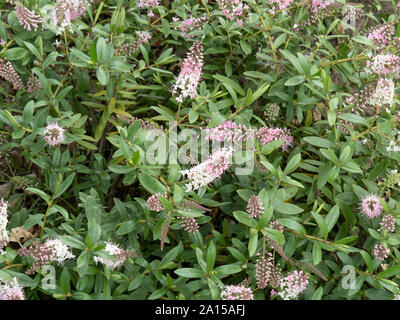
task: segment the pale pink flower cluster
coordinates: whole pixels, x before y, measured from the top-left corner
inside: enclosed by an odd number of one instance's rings
[[[134,42],[130,43],[123,44],[123,45],[116,49],[116,55],[124,56],[128,56],[132,54],[137,50],[139,49],[140,45],[149,43],[152,37],[151,33],[146,31],[138,31],[137,34],[138,37]]]
[[[198,189],[203,186],[206,186],[217,178],[219,178],[225,170],[226,171],[231,166],[232,162],[233,148],[222,148],[212,154],[207,160],[192,168],[188,170],[182,170],[182,174],[186,175],[189,181],[186,185],[188,191],[194,190]]]
[[[242,0],[217,0],[218,5],[220,9],[226,17],[227,19],[231,20],[235,19],[239,26],[242,26],[243,22],[243,17],[245,14],[245,12],[249,9],[248,5],[243,3]]]
[[[51,21],[56,25],[60,25],[57,34],[61,33],[61,32],[67,28],[71,29],[71,22],[76,19],[80,18],[86,11],[86,6],[89,6],[91,1],[89,0],[56,0],[56,2],[50,16]]]
[[[392,54],[380,54],[372,58],[372,61],[368,60],[366,64],[367,68],[367,73],[372,73],[381,76],[386,76],[392,74],[399,75],[400,69],[400,57]]]
[[[159,198],[159,197],[163,196],[161,197],[167,198],[167,194],[165,192],[163,195],[160,193],[156,193],[148,198],[147,203],[149,210],[159,212],[163,210],[165,210],[165,208],[162,204]]]
[[[370,101],[375,91],[375,87],[374,89],[372,85],[367,85],[360,90],[353,92],[352,97],[346,97],[343,104],[345,108],[352,105],[351,111],[358,115],[367,116],[373,115],[375,112],[374,106],[371,106]]]
[[[43,267],[53,262],[56,262],[62,265],[64,261],[68,259],[72,259],[75,257],[70,250],[70,248],[66,245],[59,239],[51,239],[40,245],[40,241],[35,242],[28,247],[19,249],[18,251],[19,255],[28,257],[32,257],[34,260],[32,267],[27,270],[26,273],[30,274],[39,270]]]
[[[8,202],[1,198],[0,203],[0,254],[4,254],[3,248],[8,244],[9,239],[7,231],[8,217],[8,211],[7,213],[8,207]]]
[[[100,262],[101,263],[110,269],[120,268],[127,259],[131,257],[135,257],[136,256],[136,252],[131,250],[125,250],[114,244],[110,242],[107,242],[104,250],[110,255],[115,257],[116,259],[115,261],[109,260],[111,259],[106,259],[101,257],[95,256],[93,258],[96,263]]]
[[[189,233],[193,234],[198,231],[199,227],[198,223],[197,222],[193,217],[179,216],[177,217],[181,226]]]
[[[158,0],[138,0],[137,2],[137,6],[141,8],[150,8],[155,6],[159,6],[160,5],[160,1]]]
[[[33,28],[36,32],[38,27],[38,26],[41,22],[41,18],[39,15],[35,15],[34,11],[31,11],[19,2],[15,5],[16,16],[19,22],[27,31],[31,31]]]
[[[11,63],[4,58],[4,60],[0,59],[0,77],[4,78],[4,79],[13,84],[14,89],[23,89],[26,87],[25,86]]]
[[[378,230],[379,232],[384,231],[387,233],[391,233],[395,231],[395,221],[392,215],[388,214],[384,216],[379,224],[380,226]]]
[[[286,128],[277,128],[271,127],[272,128],[264,127],[261,128],[256,131],[255,136],[260,142],[262,147],[266,144],[275,140],[283,140],[284,142],[282,146],[282,150],[285,151],[293,142],[293,136],[291,136],[289,130]]]
[[[247,206],[247,212],[248,212],[250,217],[252,218],[259,217],[260,219],[264,212],[264,208],[259,197],[256,195],[254,195],[249,198]]]
[[[188,97],[193,98],[197,95],[197,88],[200,81],[203,64],[203,46],[201,42],[196,41],[190,49],[188,54],[183,63],[183,66],[181,70],[175,85],[172,90],[173,94],[177,93],[178,89],[180,89],[181,93],[176,99],[178,102],[182,102],[184,98]]]
[[[205,135],[206,140],[222,142],[233,142],[231,141],[239,142],[253,138],[255,130],[250,128],[246,128],[246,125],[237,124],[229,120],[227,120],[213,128],[208,127],[204,129]]]
[[[376,244],[374,248],[374,256],[379,260],[383,260],[387,258],[389,253],[390,253],[390,249],[386,248],[384,248],[382,244]]]
[[[400,152],[400,131],[395,129],[394,131],[393,129],[393,135],[395,140],[390,140],[388,146],[386,147],[386,151],[391,152]]]
[[[295,0],[270,0],[270,2],[271,4],[276,6],[279,10],[285,11],[293,2]],[[274,10],[270,13],[274,13],[275,11],[275,9],[272,9]]]
[[[284,226],[279,223],[280,222],[275,221],[271,221],[269,224],[269,226],[272,230],[273,229],[277,230],[282,233],[284,230]]]
[[[138,0],[137,2],[137,6],[140,8],[152,8],[160,5],[160,1],[158,0]],[[153,17],[154,15],[153,11],[151,10],[150,10],[147,15],[149,17]]]
[[[236,285],[228,285],[230,286],[225,286],[224,290],[221,293],[221,299],[224,300],[252,300],[254,299],[252,290],[249,288],[244,286]]]
[[[13,281],[4,280],[0,280],[0,300],[25,300],[25,295],[23,290],[20,284],[18,283],[17,278],[14,278]]]
[[[176,30],[180,30],[181,32],[182,37],[187,38],[192,38],[195,36],[188,34],[191,32],[197,30],[202,30],[203,25],[210,19],[206,16],[202,16],[204,17],[194,18],[196,17],[190,17],[182,21],[179,26],[173,28]],[[178,22],[180,18],[174,17],[173,20],[174,22]]]
[[[395,85],[392,79],[386,78],[380,78],[377,83],[377,85],[375,91],[370,100],[370,104],[381,107],[385,105],[389,105],[389,107],[392,105],[394,96],[394,89]]]
[[[386,23],[372,28],[367,35],[367,38],[373,41],[378,51],[380,51],[386,47],[392,40],[392,38],[394,35],[395,30],[391,24],[392,23]]]
[[[308,283],[308,275],[302,271],[295,270],[290,274],[284,278],[281,279],[279,284],[280,290],[277,294],[284,300],[288,300],[297,299],[300,294],[305,291]]]
[[[51,123],[53,124],[50,124],[45,128],[43,132],[44,136],[44,140],[51,146],[55,146],[60,144],[64,142],[64,137],[65,139],[64,132],[65,130],[56,123]]]
[[[45,242],[46,243],[44,244],[53,249],[53,254],[52,261],[54,261],[58,263],[58,264],[62,264],[66,260],[75,258],[75,257],[70,250],[70,248],[66,245],[59,239],[50,239]]]
[[[323,10],[327,8],[333,4],[335,2],[332,0],[312,0],[312,4],[311,4],[313,13],[316,13],[321,10]]]
[[[382,213],[383,209],[382,205],[378,196],[376,195],[371,194],[371,195],[366,196],[362,199],[361,204],[361,209],[363,214],[372,219],[373,218],[377,217]]]

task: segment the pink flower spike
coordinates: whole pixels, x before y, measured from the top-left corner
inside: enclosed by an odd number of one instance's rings
[[[222,148],[215,152],[205,161],[194,167],[189,170],[184,170],[180,172],[185,175],[186,175],[190,182],[186,184],[187,191],[196,190],[203,186],[206,186],[213,181],[221,176],[224,171],[228,170],[232,163],[231,159],[233,154],[233,148]]]
[[[159,212],[165,209],[160,200],[159,197],[163,196],[161,197],[167,198],[167,194],[165,192],[162,196],[161,193],[157,193],[148,198],[147,203],[149,210]]]
[[[179,102],[182,102],[184,98],[188,97],[193,98],[197,95],[197,88],[200,81],[203,64],[203,46],[201,42],[196,41],[191,48],[186,58],[183,63],[183,66],[172,90],[173,94],[177,93],[178,89],[181,91],[180,95],[175,99]]]
[[[23,27],[26,31],[31,31],[33,28],[36,32],[39,24],[41,23],[41,19],[39,15],[35,15],[34,11],[29,10],[24,6],[20,3],[18,2],[15,7],[16,15],[19,22]]]
[[[261,218],[261,217],[264,212],[264,208],[258,196],[256,195],[254,195],[249,198],[247,206],[247,211],[250,215],[251,218],[255,218],[256,217]]]

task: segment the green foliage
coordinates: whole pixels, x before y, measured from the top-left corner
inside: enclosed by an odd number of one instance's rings
[[[354,92],[376,82],[377,78],[366,71],[365,60],[378,53],[376,44],[365,35],[371,19],[381,23],[388,22],[399,30],[399,14],[373,11],[359,28],[345,28],[342,9],[350,4],[336,3],[330,12],[314,15],[309,1],[296,1],[284,12],[277,10],[273,14],[270,1],[243,0],[248,6],[241,21],[227,18],[215,1],[174,0],[160,2],[149,16],[150,8],[139,8],[136,1],[91,1],[87,11],[58,34],[55,26],[42,24],[37,31],[27,31],[18,23],[13,5],[3,2],[0,21],[1,59],[9,60],[24,85],[33,77],[41,84],[32,90],[15,88],[3,74],[0,84],[0,153],[1,197],[9,202],[7,231],[11,238],[5,254],[0,256],[0,279],[10,281],[15,277],[24,288],[27,299],[143,299],[220,299],[224,287],[241,283],[251,288],[255,299],[281,299],[271,293],[272,285],[259,289],[257,285],[256,264],[261,255],[269,251],[284,277],[296,270],[303,270],[308,276],[308,287],[298,298],[315,300],[350,299],[392,299],[399,294],[400,274],[399,231],[400,177],[396,178],[400,154],[389,150],[390,143],[399,144],[399,115],[395,113],[399,101],[396,90],[392,105],[374,106],[367,112],[348,100]],[[188,178],[183,171],[204,160],[174,161],[179,149],[199,146],[200,137],[178,136],[186,129],[212,128],[228,120],[254,130],[264,127],[285,128],[294,141],[287,147],[283,136],[263,143],[256,133],[251,149],[213,182],[194,190],[187,189]],[[57,238],[70,248],[75,257],[60,264],[54,263],[56,284],[51,290],[42,284],[46,274],[41,270],[32,275],[25,274],[34,261],[20,254],[19,248]],[[202,41],[204,58],[197,94],[179,101],[173,88],[186,56],[195,41]],[[371,193],[379,197],[383,211],[378,218],[370,219],[360,212],[361,201]],[[52,147],[46,141],[45,127],[55,122],[66,131],[63,143]],[[117,268],[109,267],[100,261],[118,262],[119,258],[107,249],[109,242],[136,254],[127,257]],[[191,16],[206,19],[186,36],[182,35],[181,22]],[[30,10],[46,15],[46,6],[54,6],[54,1],[24,1]],[[394,216],[396,231],[387,233],[378,223],[387,215]],[[354,286],[347,290],[342,282],[346,276],[345,265],[354,268]],[[252,217],[248,204],[252,196],[257,196],[262,207],[260,214]],[[254,163],[253,171],[244,175],[236,174],[235,169],[247,161]],[[384,261],[378,260],[373,250],[378,243],[390,251]],[[20,241],[12,237],[16,227],[30,235]],[[162,209],[153,211],[147,201],[152,195]],[[142,31],[151,33],[151,41],[139,41]],[[397,46],[387,46],[380,52],[396,54]],[[200,227],[192,233],[187,224],[193,222]],[[152,129],[156,136],[149,140],[147,134]]]

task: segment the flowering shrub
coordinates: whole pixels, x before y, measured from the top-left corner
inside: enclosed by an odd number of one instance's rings
[[[232,300],[355,299],[399,299],[400,269],[400,191],[400,116],[398,90],[400,71],[400,23],[396,8],[390,2],[368,1],[357,3],[341,0],[9,0],[0,2],[0,262],[0,299],[223,299]]]

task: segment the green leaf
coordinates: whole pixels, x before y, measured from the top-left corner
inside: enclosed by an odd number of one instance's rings
[[[84,250],[86,246],[85,243],[80,240],[77,239],[71,236],[61,236],[59,237],[64,244],[72,247],[75,248],[82,250]]]
[[[314,241],[313,246],[313,262],[316,267],[321,261],[322,259],[322,251],[320,245],[318,241]]]
[[[317,290],[316,290],[311,298],[311,300],[321,300],[321,299],[323,295],[323,291],[324,291],[322,286],[320,286],[320,288],[319,286]]]
[[[365,290],[365,292],[366,296],[372,300],[393,300],[393,294],[390,293],[386,291],[379,289],[372,288]]]
[[[373,273],[373,269],[374,271],[372,260],[370,256],[366,251],[362,250],[361,249],[360,253],[367,266],[368,270],[369,273]]]
[[[363,172],[359,166],[355,162],[351,161],[349,161],[341,167],[343,169],[351,173],[358,173],[362,174]]]
[[[351,159],[351,148],[348,144],[342,151],[340,155],[340,159],[339,160],[343,163],[344,163]]]
[[[50,196],[46,194],[46,193],[39,189],[30,187],[26,189],[26,190],[35,194],[39,196],[44,200],[45,200],[48,205],[50,202]]]
[[[329,212],[325,219],[327,227],[327,230],[328,232],[332,230],[338,219],[340,214],[340,210],[338,206],[336,204]]]
[[[236,219],[240,222],[252,228],[256,228],[257,224],[257,221],[250,217],[248,213],[241,211],[234,211],[233,214]]]
[[[63,293],[63,294],[67,294],[71,290],[70,283],[70,277],[68,269],[65,267],[64,267],[60,277],[60,286]]]
[[[101,85],[106,86],[108,84],[110,77],[109,71],[108,71],[101,67],[98,67],[96,73],[97,78]]]
[[[84,276],[86,274],[89,267],[90,261],[90,257],[91,255],[89,251],[82,251],[82,253],[80,255],[77,260],[77,270],[80,276]]]
[[[216,248],[213,240],[210,240],[207,251],[207,269],[210,273],[211,270],[213,270],[216,258]]]
[[[286,166],[284,170],[284,172],[287,176],[288,175],[296,170],[300,164],[301,158],[301,153],[298,153],[292,157]]]
[[[322,235],[323,235],[324,239],[327,239],[328,235],[328,228],[324,219],[316,212],[313,211],[311,212],[319,227]]]
[[[324,148],[333,148],[334,146],[332,142],[326,139],[318,137],[313,136],[309,136],[303,138],[306,142],[315,146],[321,147]]]
[[[15,47],[15,48],[8,49],[4,54],[4,55],[7,59],[8,60],[12,61],[13,60],[20,60],[24,58],[28,53],[28,51],[24,48],[19,47]]]
[[[366,37],[362,36],[355,36],[351,39],[354,41],[368,46],[376,50],[376,47],[372,40]]]
[[[217,276],[221,278],[237,273],[242,271],[242,267],[239,266],[234,264],[230,264],[226,265],[220,266],[214,269],[217,273]]]
[[[378,277],[387,278],[394,276],[400,273],[400,265],[395,265],[388,268],[377,275]]]
[[[238,83],[224,76],[218,74],[213,76],[213,78],[217,79],[219,81],[224,85],[227,85],[234,89],[236,92],[243,96],[245,96],[245,92]]]
[[[144,274],[138,274],[129,284],[128,290],[131,291],[137,289],[142,283],[144,278]]]
[[[251,46],[245,41],[246,40],[241,39],[240,41],[240,45],[243,50],[247,56],[248,55],[252,52]]]
[[[296,76],[289,79],[283,84],[286,86],[295,86],[300,84],[304,82],[305,80],[305,76],[301,75],[297,76]]]
[[[180,245],[168,251],[168,253],[164,256],[159,265],[158,268],[161,269],[171,262],[173,262],[176,258],[183,250],[182,246]]]
[[[281,218],[277,219],[277,221],[284,226],[288,228],[296,231],[302,234],[306,234],[306,231],[302,225],[295,220],[288,218]]]
[[[117,235],[123,235],[131,232],[135,229],[136,225],[135,221],[131,220],[123,223],[121,225],[118,229],[117,231]]]
[[[163,193],[167,191],[164,185],[159,182],[158,180],[151,176],[147,174],[140,173],[139,175],[139,179],[140,183],[149,193],[153,194],[160,193],[165,194]]]
[[[42,58],[39,52],[34,45],[30,43],[25,41],[24,43],[27,48],[35,55],[38,60],[42,60]]]
[[[231,253],[233,257],[239,261],[244,264],[246,262],[246,258],[238,249],[231,247],[229,247],[227,248],[230,253]]]
[[[205,277],[205,273],[203,271],[193,268],[181,268],[174,271],[177,275],[188,278],[201,278]]]
[[[257,249],[258,241],[258,231],[255,229],[251,229],[250,232],[251,236],[250,237],[249,244],[248,242],[249,257],[252,257],[255,253]]]
[[[282,202],[280,203],[274,207],[274,210],[284,214],[293,215],[299,214],[300,213],[304,211],[303,209],[293,204],[284,202]]]
[[[260,97],[264,94],[269,87],[270,86],[269,83],[266,82],[263,84],[253,93],[250,104],[257,100]]]
[[[148,299],[150,300],[154,300],[159,299],[165,295],[168,291],[168,288],[166,287],[162,287],[164,288],[161,288],[153,292]]]
[[[218,288],[214,281],[210,278],[208,278],[207,283],[208,281],[208,286],[210,290],[211,296],[213,300],[218,300],[220,297],[220,293]]]
[[[63,181],[59,187],[55,196],[56,198],[63,194],[69,187],[71,184],[75,176],[75,172],[73,172]]]
[[[261,152],[263,155],[267,155],[271,153],[275,150],[276,150],[283,145],[284,141],[282,140],[275,140],[266,144],[261,148]]]
[[[352,123],[365,125],[363,126],[369,126],[369,122],[363,117],[360,116],[356,114],[350,113],[343,113],[338,116],[339,120],[340,119],[351,122]]]

